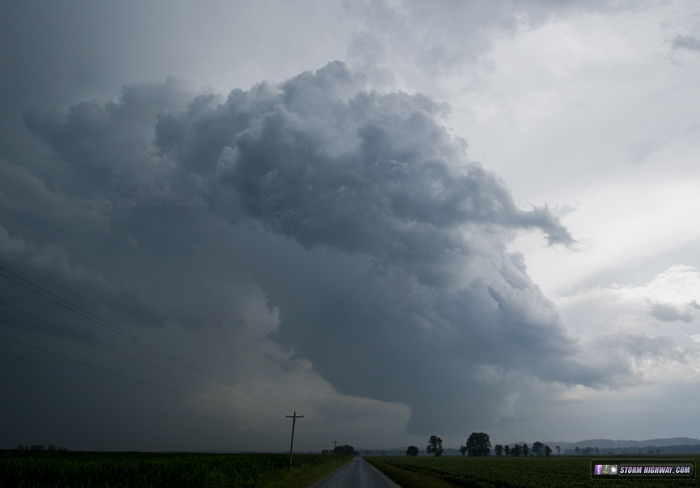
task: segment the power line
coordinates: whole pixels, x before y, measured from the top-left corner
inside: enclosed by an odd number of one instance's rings
[[[208,403],[225,408],[255,415],[263,416],[269,418],[275,418],[261,413],[243,410],[238,408],[204,399],[145,381],[104,368],[79,360],[63,355],[35,346],[0,335],[0,339],[33,349],[70,361],[104,372],[123,378],[172,393],[203,402]]]
[[[128,339],[135,343],[199,373],[259,400],[276,407],[284,409],[285,407],[267,400],[233,385],[226,381],[190,363],[113,324],[89,312],[33,282],[13,272],[0,265],[0,270],[28,283],[39,290],[34,289],[29,286],[1,273],[0,276],[21,286],[65,308],[74,313],[83,317],[112,332]]]
[[[237,398],[225,392],[195,381],[156,365],[121,351],[78,333],[37,316],[29,312],[25,311],[1,301],[0,305],[7,307],[21,313],[52,326],[111,351],[133,360],[141,363],[158,370],[196,385],[210,390],[229,397],[237,401],[241,401],[257,408],[263,407],[243,399]]]

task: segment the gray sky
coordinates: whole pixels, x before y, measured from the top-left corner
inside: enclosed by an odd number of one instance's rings
[[[286,450],[294,410],[301,415],[294,440],[298,450],[322,450],[335,439],[358,447],[425,446],[431,433],[457,448],[473,430],[489,432],[493,443],[574,441],[589,438],[638,439],[700,435],[696,414],[700,405],[700,229],[694,223],[699,202],[700,9],[691,1],[606,2],[566,1],[413,2],[409,1],[324,2],[114,2],[66,1],[13,2],[0,7],[0,57],[5,73],[0,82],[0,267],[0,291],[1,379],[0,436],[7,445],[51,443],[74,449],[185,450]],[[109,323],[86,319],[27,289],[18,275]],[[179,363],[141,345],[142,340],[175,356]]]

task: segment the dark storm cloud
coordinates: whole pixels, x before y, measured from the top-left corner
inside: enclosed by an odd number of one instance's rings
[[[306,358],[341,393],[408,404],[412,411],[410,433],[461,432],[512,417],[523,376],[550,382],[604,384],[602,371],[583,365],[580,345],[569,336],[559,314],[528,276],[522,255],[508,252],[506,246],[520,230],[542,231],[550,245],[574,243],[570,233],[546,207],[518,208],[503,181],[465,156],[466,142],[451,136],[439,121],[448,107],[420,94],[380,93],[364,90],[364,78],[336,61],[315,72],[305,72],[279,85],[262,83],[247,91],[233,90],[225,101],[213,95],[192,96],[178,80],[126,86],[118,102],[77,104],[64,113],[26,115],[27,125],[51,147],[61,169],[48,176],[64,204],[90,209],[99,237],[61,241],[73,260],[104,270],[105,280],[132,284],[145,301],[164,316],[205,326],[221,316],[235,316],[222,289],[234,283],[261,287],[280,322],[269,337],[297,358]],[[162,198],[204,198],[209,207],[174,213],[115,209],[116,199],[137,199],[155,195]],[[9,225],[6,243],[23,231],[17,220]],[[187,293],[177,286],[177,277],[188,278]],[[104,262],[88,248],[99,244]]]
[[[700,51],[700,40],[696,37],[689,35],[682,35],[678,34],[674,39],[672,44],[674,49],[684,49],[692,51]]]
[[[686,306],[684,311],[679,309],[673,305],[661,303],[653,303],[651,313],[657,319],[666,322],[681,321],[687,323],[691,322],[697,314],[700,307],[694,300]]]
[[[124,87],[119,102],[82,102],[65,111],[54,110],[47,113],[27,112],[24,117],[26,125],[53,149],[53,163],[35,173],[4,160],[0,165],[2,202],[7,209],[0,224],[0,245],[6,266],[18,269],[50,289],[62,289],[85,305],[109,311],[109,318],[154,325],[172,320],[151,305],[146,305],[148,294],[139,294],[129,278],[120,283],[113,275],[107,278],[100,263],[116,264],[124,260],[124,248],[114,255],[118,243],[129,239],[130,233],[113,209],[118,199],[130,195],[160,195],[171,190],[162,186],[167,168],[150,153],[155,115],[163,110],[184,107],[193,96],[187,92],[187,82],[170,76],[164,83],[140,83]],[[163,240],[168,225],[161,217],[157,224],[149,223],[137,231],[142,241],[148,239],[147,229],[156,234],[161,251],[167,248],[168,241]],[[133,229],[139,219],[133,219],[128,225]]]
[[[82,102],[73,106],[65,113],[57,110],[44,114],[29,112],[25,114],[24,121],[28,128],[41,137],[68,168],[58,175],[62,180],[55,182],[65,188],[69,188],[72,195],[82,191],[88,197],[126,191],[158,191],[164,170],[163,162],[152,158],[147,149],[153,137],[153,125],[156,115],[165,110],[176,110],[184,107],[192,97],[187,90],[187,81],[170,76],[164,83],[140,83],[123,87],[118,103],[110,101],[104,104],[96,101]]]

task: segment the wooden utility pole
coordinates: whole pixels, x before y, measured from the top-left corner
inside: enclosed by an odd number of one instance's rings
[[[294,431],[296,420],[298,418],[303,418],[304,416],[302,415],[298,416],[296,415],[296,411],[295,410],[293,416],[286,415],[288,416],[285,417],[289,418],[293,418],[293,425],[291,438],[290,451],[289,467],[289,471],[291,471],[292,460],[293,444],[294,435]]]

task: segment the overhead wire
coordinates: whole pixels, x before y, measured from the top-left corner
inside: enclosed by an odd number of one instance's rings
[[[247,400],[235,397],[228,393],[198,382],[178,374],[154,364],[136,357],[95,340],[64,327],[44,319],[26,311],[1,301],[0,305],[9,308],[75,336],[118,354],[175,377],[226,396],[235,400],[243,402],[261,409],[261,405],[253,403]]]
[[[163,349],[85,310],[66,299],[61,297],[26,278],[23,277],[0,265],[0,276],[19,285],[32,292],[58,305],[63,307],[76,314],[106,329],[156,353],[170,360],[221,383],[235,390],[243,393],[274,407],[286,409],[286,407],[270,401],[231,384],[227,381],[194,365]],[[7,273],[31,285],[29,286],[3,273]]]
[[[70,361],[104,372],[139,383],[182,396],[203,402],[212,404],[217,406],[250,414],[262,416],[269,418],[274,418],[272,416],[257,412],[252,412],[228,405],[216,402],[198,397],[142,380],[120,373],[89,363],[57,353],[7,337],[0,334],[0,339],[10,342]]]

